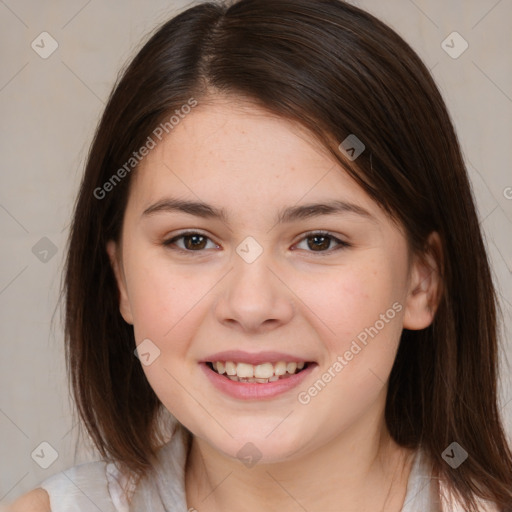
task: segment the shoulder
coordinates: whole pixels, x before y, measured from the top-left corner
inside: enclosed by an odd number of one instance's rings
[[[104,461],[96,461],[78,465],[51,476],[39,484],[38,488],[22,497],[4,512],[68,512],[72,511],[91,512],[126,512],[126,508],[118,502],[123,498],[122,491],[117,484],[109,475],[106,470],[108,463]]]
[[[43,488],[37,488],[27,493],[19,498],[7,508],[5,512],[51,512],[49,495]]]
[[[439,479],[437,483],[439,492],[439,497],[442,505],[441,508],[442,512],[464,512],[467,510],[445,480]],[[496,503],[482,499],[474,495],[474,498],[479,512],[501,512],[502,510]]]

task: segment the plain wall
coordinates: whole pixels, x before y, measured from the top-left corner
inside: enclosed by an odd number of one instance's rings
[[[140,45],[147,32],[192,3],[179,1],[65,0],[6,0],[0,3],[1,62],[0,75],[1,143],[0,229],[1,233],[0,300],[1,355],[0,360],[0,503],[10,502],[51,475],[76,464],[98,458],[94,452],[81,445],[75,458],[76,426],[72,421],[69,395],[65,372],[62,327],[56,308],[71,213],[91,138],[119,70]],[[470,174],[500,296],[505,320],[503,327],[504,356],[511,354],[512,298],[512,64],[511,1],[486,0],[362,0],[355,3],[391,25],[417,51],[434,75],[455,123]],[[507,365],[503,368],[501,401],[508,432],[512,432],[512,386]],[[456,60],[446,53],[440,43],[455,30],[470,44],[467,50]],[[45,441],[57,451],[58,457],[48,469],[41,468],[30,455]],[[30,45],[35,40],[42,52],[39,35],[45,30],[59,43],[56,51],[44,60]],[[50,39],[45,39],[45,52],[50,48]]]

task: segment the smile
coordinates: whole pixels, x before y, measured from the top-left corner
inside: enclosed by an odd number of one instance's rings
[[[318,368],[318,364],[314,362],[291,362],[280,361],[273,363],[262,363],[255,365],[232,361],[202,361],[199,365],[212,387],[227,396],[239,400],[259,400],[270,399],[283,394],[303,385],[304,380]]]
[[[288,378],[305,369],[308,363],[300,362],[290,362],[280,361],[276,363],[269,362],[256,365],[241,362],[225,361],[207,362],[207,366],[219,375],[223,375],[232,381],[239,382],[264,384]]]

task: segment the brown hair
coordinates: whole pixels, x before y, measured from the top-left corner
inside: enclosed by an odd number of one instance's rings
[[[433,324],[420,331],[404,330],[390,378],[385,416],[391,436],[402,446],[425,449],[435,471],[470,510],[477,510],[474,496],[486,498],[503,507],[512,505],[512,456],[504,434],[497,404],[497,302],[467,173],[449,114],[431,75],[414,51],[389,27],[362,10],[339,0],[242,0],[231,4],[203,3],[186,10],[160,27],[124,71],[109,99],[91,147],[74,214],[65,277],[66,309],[66,354],[69,377],[78,412],[100,453],[140,476],[145,474],[164,438],[156,422],[162,405],[150,386],[136,357],[133,329],[120,316],[118,290],[106,250],[107,240],[119,240],[132,172],[128,172],[106,193],[97,193],[143,144],[165,118],[194,98],[199,102],[215,92],[252,99],[266,110],[305,126],[378,204],[403,226],[411,249],[421,255],[429,234],[437,230],[442,243],[443,263],[441,269],[443,291]],[[356,161],[350,161],[337,147],[350,134],[355,134],[367,147]],[[442,452],[455,440],[470,456],[455,470],[442,459]]]

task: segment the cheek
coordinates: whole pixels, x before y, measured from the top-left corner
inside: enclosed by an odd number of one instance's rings
[[[377,254],[366,253],[349,265],[322,277],[310,278],[303,285],[299,296],[308,298],[304,301],[316,315],[310,315],[310,320],[321,334],[326,353],[318,377],[327,385],[320,383],[311,391],[318,405],[327,407],[334,402],[346,413],[353,408],[357,409],[374,400],[382,392],[394,362],[402,327],[402,279],[400,267],[396,262],[397,255]]]
[[[391,308],[394,302],[401,300],[396,273],[392,265],[385,259],[381,257],[371,257],[369,254],[366,258],[362,257],[352,264],[343,267],[339,267],[322,275],[309,275],[297,284],[298,294],[316,315],[315,325],[320,321],[323,325],[322,329],[332,349],[338,351],[343,350],[349,340],[355,337],[366,328],[373,326],[379,320],[381,315]],[[396,312],[392,311],[393,318]]]
[[[194,315],[194,308],[198,305],[208,289],[208,278],[201,279],[191,269],[170,264],[163,257],[153,256],[148,252],[134,255],[129,267],[131,271],[128,278],[129,286],[130,305],[133,313],[135,330],[138,335],[136,339],[153,336],[157,339],[164,340],[186,323],[186,318]]]
[[[134,333],[137,344],[145,343],[151,356],[150,364],[143,364],[142,368],[149,383],[163,404],[180,419],[187,407],[183,403],[183,390],[180,383],[187,382],[189,372],[187,355],[199,324],[198,316],[201,312],[202,300],[212,285],[206,277],[200,278],[190,270],[171,265],[159,258],[150,258],[147,253],[141,254],[141,258],[131,262],[135,271],[129,274],[129,292],[134,324]],[[187,387],[192,394],[196,393],[193,383],[188,383]]]
[[[351,266],[350,270],[341,274],[339,286],[330,286],[330,298],[324,302],[323,307],[326,312],[330,306],[332,330],[336,333],[330,336],[330,367],[337,362],[334,373],[339,376],[331,390],[337,389],[337,396],[349,396],[353,403],[366,403],[380,393],[386,382],[394,362],[402,330],[403,302],[403,275],[399,262],[390,255],[388,258],[382,257],[377,259],[361,260],[357,266]],[[328,304],[337,300],[339,307]]]

